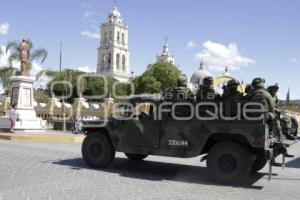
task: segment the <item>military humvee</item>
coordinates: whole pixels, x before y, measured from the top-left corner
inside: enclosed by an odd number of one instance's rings
[[[252,172],[260,171],[266,164],[268,160],[281,154],[280,146],[269,133],[269,129],[263,119],[253,120],[244,120],[246,119],[232,120],[217,119],[209,120],[200,120],[194,116],[184,120],[175,119],[171,114],[173,102],[158,101],[142,98],[136,98],[129,101],[135,105],[150,103],[150,107],[149,112],[143,112],[133,115],[132,112],[124,114],[127,116],[131,114],[131,118],[125,119],[115,117],[111,117],[102,121],[89,122],[89,124],[83,124],[83,129],[87,135],[82,145],[82,153],[84,161],[92,168],[103,168],[108,166],[113,160],[115,156],[115,152],[124,152],[129,159],[137,161],[142,160],[149,155],[154,155],[187,158],[203,155],[201,161],[206,160],[208,170],[213,178],[220,182],[232,184],[241,183]],[[185,117],[190,115],[185,112],[188,106],[180,104],[174,109],[175,113],[185,113]],[[163,112],[159,113],[153,108],[162,108]],[[106,121],[106,126],[99,125]],[[269,176],[272,173],[270,164]],[[157,116],[161,117],[159,120]]]

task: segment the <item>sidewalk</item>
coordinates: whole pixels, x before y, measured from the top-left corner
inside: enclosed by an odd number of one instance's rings
[[[85,135],[80,134],[76,135],[71,133],[72,132],[65,132],[59,131],[47,130],[44,132],[31,132],[33,133],[24,132],[8,133],[0,132],[0,140],[10,140],[15,141],[34,142],[82,142],[85,137]]]

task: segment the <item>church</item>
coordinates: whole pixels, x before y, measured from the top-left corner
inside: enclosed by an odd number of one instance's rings
[[[129,60],[130,53],[128,47],[128,27],[123,21],[121,14],[115,5],[113,9],[109,14],[106,22],[101,25],[100,30],[101,37],[100,44],[98,50],[97,73],[107,76],[112,77],[122,82],[127,82],[131,77],[130,71]]]

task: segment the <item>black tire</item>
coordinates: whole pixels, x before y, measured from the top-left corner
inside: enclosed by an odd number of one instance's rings
[[[297,137],[298,131],[298,122],[296,118],[292,117],[291,118],[291,129],[292,127],[291,134],[295,137]]]
[[[256,153],[256,157],[257,156],[255,160],[253,161],[252,166],[251,172],[256,172],[261,170],[266,165],[268,160],[267,159],[266,155],[264,151],[259,151]]]
[[[130,159],[131,160],[139,161],[144,159],[149,155],[140,154],[126,153],[125,152],[126,157]]]
[[[217,181],[224,184],[231,184],[233,185],[242,183],[249,175],[252,167],[251,157],[249,152],[239,144],[228,141],[218,143],[211,148],[208,154],[207,162],[207,166],[210,173],[212,177]]]
[[[103,134],[90,134],[92,135],[87,135],[83,142],[82,147],[82,155],[84,160],[88,165],[89,166],[93,168],[103,168],[109,165],[113,160],[115,156],[115,151],[108,137]]]

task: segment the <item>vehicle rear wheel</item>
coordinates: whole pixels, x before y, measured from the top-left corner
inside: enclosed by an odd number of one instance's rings
[[[250,154],[247,150],[237,143],[227,141],[218,143],[211,148],[208,154],[207,162],[207,166],[209,171],[211,175],[216,181],[227,184],[238,184],[242,182],[249,176],[252,166]]]
[[[265,153],[264,151],[260,151],[256,153],[256,157],[257,156],[255,160],[253,161],[252,166],[251,172],[256,172],[261,170],[265,166],[267,162],[267,158]]]
[[[108,137],[103,134],[90,134],[92,135],[87,135],[83,142],[82,147],[82,155],[84,160],[90,167],[95,168],[103,168],[109,165],[113,160],[115,156],[115,151]]]
[[[298,131],[298,122],[296,118],[292,117],[291,120],[291,134],[295,137],[297,137]]]
[[[126,157],[130,159],[131,160],[139,161],[144,159],[149,155],[140,154],[126,153],[125,152]]]

